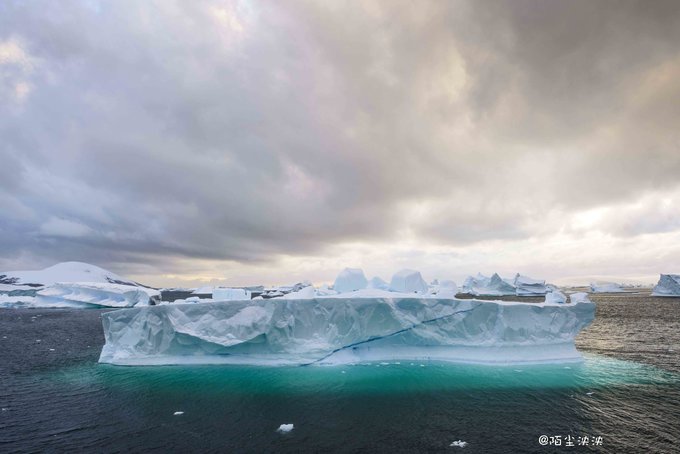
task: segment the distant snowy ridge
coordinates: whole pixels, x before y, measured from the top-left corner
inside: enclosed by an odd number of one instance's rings
[[[12,271],[0,272],[0,284],[23,285],[36,287],[47,286],[57,283],[74,282],[92,282],[107,283],[138,286],[144,286],[133,281],[125,279],[114,273],[94,265],[81,262],[62,262],[41,270],[23,271]]]
[[[104,307],[129,307],[160,302],[160,292],[154,289],[124,278],[114,273],[94,265],[80,262],[63,262],[42,270],[28,271],[12,271],[0,273],[0,294],[0,307],[62,307],[81,308]]]

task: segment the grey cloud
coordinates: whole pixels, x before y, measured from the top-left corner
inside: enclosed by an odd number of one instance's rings
[[[680,169],[674,125],[679,117],[678,103],[668,102],[680,89],[676,78],[654,79],[655,70],[676,61],[680,50],[680,7],[674,2],[365,2],[349,3],[303,2],[268,4],[163,1],[156,3],[120,2],[6,3],[0,16],[0,40],[18,39],[37,63],[28,77],[33,88],[24,100],[0,105],[1,206],[15,207],[0,214],[2,258],[41,257],[43,261],[75,259],[113,265],[128,262],[160,264],[181,257],[265,262],[275,254],[314,254],[342,241],[393,242],[409,226],[424,240],[459,245],[487,239],[525,238],[536,234],[535,217],[555,208],[565,212],[620,201],[638,190],[671,188]],[[404,206],[420,203],[440,208],[435,218],[422,223],[408,219]],[[82,227],[79,236],[57,237],[44,226],[54,219]],[[213,12],[224,6],[226,22]],[[637,95],[642,85],[652,87]]]

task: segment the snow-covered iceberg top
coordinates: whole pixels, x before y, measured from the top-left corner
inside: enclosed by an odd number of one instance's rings
[[[594,317],[594,304],[586,299],[566,304],[537,303],[533,304],[497,301],[463,300],[447,298],[422,298],[412,294],[400,297],[277,299],[138,307],[101,314],[106,342],[101,353],[100,362],[124,365],[200,364],[304,365],[313,364],[337,364],[391,359],[432,360],[492,364],[563,362],[581,361],[581,357],[574,345],[574,338]]]
[[[160,292],[156,290],[135,286],[96,282],[80,282],[78,283],[57,283],[37,292],[35,298],[28,305],[32,307],[59,307],[82,308],[108,307],[121,308],[139,306],[146,306],[160,301]]]
[[[680,297],[680,275],[668,274],[661,274],[657,285],[653,288],[652,292],[652,296],[675,297]]]

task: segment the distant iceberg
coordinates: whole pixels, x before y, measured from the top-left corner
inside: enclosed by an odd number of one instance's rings
[[[121,277],[116,274],[102,268],[87,263],[79,262],[63,262],[41,270],[21,271],[12,271],[0,272],[0,284],[21,286],[42,287],[51,285],[56,283],[77,282],[91,282],[121,284],[126,285],[139,286],[139,284]]]
[[[461,291],[465,293],[471,294],[474,287],[475,288],[483,288],[487,287],[490,280],[490,277],[485,276],[479,273],[475,276],[468,276],[463,283]]]
[[[417,293],[424,294],[428,292],[428,285],[422,277],[420,272],[418,271],[407,269],[403,269],[394,274],[389,285],[390,290],[397,292],[410,293]]]
[[[388,290],[389,288],[389,284],[381,278],[377,276],[371,279],[368,283],[367,288],[371,289],[375,289]]]
[[[653,288],[652,292],[652,296],[671,297],[680,297],[680,275],[668,274],[661,274],[657,285]]]
[[[572,362],[583,359],[574,346],[574,337],[593,320],[595,306],[582,295],[577,302],[559,304],[425,298],[411,294],[402,295],[373,289],[355,292],[363,297],[338,296],[334,298],[278,299],[137,307],[103,313],[102,318],[106,341],[99,362],[124,365],[198,364],[300,365],[321,364],[342,364],[366,361],[408,360],[436,360],[467,363],[498,364]]]
[[[604,282],[596,283],[594,282],[590,284],[590,288],[592,293],[619,293],[627,291],[619,284],[608,282]]]
[[[497,273],[494,273],[490,279],[486,282],[483,282],[471,288],[470,293],[475,296],[516,296],[516,290],[514,286],[500,277]]]
[[[545,303],[554,304],[563,304],[567,302],[567,296],[559,290],[554,290],[545,294]]]
[[[146,306],[160,302],[160,291],[135,286],[105,283],[81,283],[57,283],[37,292],[34,302],[29,306],[38,307],[62,307],[81,308],[110,307],[119,308],[139,306]]]
[[[63,262],[41,270],[0,272],[0,307],[73,307],[77,308],[94,307],[130,307],[136,304],[150,304],[160,300],[160,292],[124,278],[97,266],[80,262]]]
[[[216,301],[226,301],[247,300],[251,300],[251,295],[250,291],[240,288],[236,288],[216,287],[212,289],[212,299]]]
[[[516,296],[539,296],[546,295],[549,290],[544,280],[539,280],[518,274],[515,276],[513,284],[516,290]]]
[[[356,268],[346,268],[336,277],[333,288],[336,292],[349,292],[364,289],[367,287],[368,282],[364,274],[363,270]]]

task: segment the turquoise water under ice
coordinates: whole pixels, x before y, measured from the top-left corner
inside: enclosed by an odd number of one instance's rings
[[[164,452],[298,452],[302,451],[381,452],[456,452],[462,448],[449,446],[455,439],[468,442],[462,452],[559,452],[571,450],[605,452],[678,452],[680,441],[680,371],[677,364],[678,320],[667,300],[647,303],[660,313],[652,324],[639,314],[640,308],[618,300],[601,300],[596,323],[579,337],[579,348],[587,352],[585,362],[578,365],[496,367],[403,361],[336,367],[119,367],[95,363],[102,343],[98,311],[52,311],[8,310],[0,312],[0,406],[0,451],[65,451],[82,450],[99,452],[157,450]],[[562,447],[540,446],[540,435],[562,436]],[[575,441],[588,437],[590,446],[565,447],[568,435]],[[275,432],[282,423],[294,423],[295,429],[286,435]],[[592,446],[600,436],[602,445]]]

